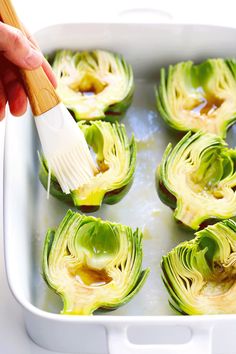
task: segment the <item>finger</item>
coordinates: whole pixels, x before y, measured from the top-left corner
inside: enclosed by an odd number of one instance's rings
[[[2,23],[0,21],[0,50],[6,58],[14,64],[22,68],[27,69],[33,69],[38,67],[42,64],[43,60],[42,53],[38,50],[32,47],[31,43],[29,41],[20,30]]]
[[[38,43],[36,40],[28,30],[23,24],[21,24],[24,30],[24,32],[27,38],[31,43],[33,47],[33,48],[38,49],[41,51]]]
[[[18,71],[15,66],[2,57],[0,61],[1,70],[1,74],[2,82],[4,86],[4,90],[9,104],[10,111],[14,116],[19,116],[25,113],[27,106],[27,97],[24,88],[20,79]]]
[[[44,71],[54,87],[55,89],[57,86],[57,82],[56,77],[50,65],[46,59],[44,58],[42,65]],[[40,51],[40,48],[36,40],[27,29],[23,24],[24,31],[28,39],[32,44],[35,49],[39,49]]]
[[[27,107],[27,97],[25,92],[23,86],[20,81],[15,80],[8,84],[7,89],[7,96],[10,110],[11,114],[15,116],[19,116],[23,115],[26,111]]]
[[[4,88],[2,81],[0,79],[0,120],[2,120],[5,116],[5,108],[7,101],[7,99]]]

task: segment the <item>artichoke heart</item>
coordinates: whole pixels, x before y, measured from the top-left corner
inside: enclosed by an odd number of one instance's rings
[[[96,50],[89,52],[74,52],[70,50],[58,50],[51,61],[52,67],[56,75],[58,85],[57,92],[65,106],[72,112],[76,120],[89,120],[104,119],[109,121],[113,121],[122,116],[130,105],[132,100],[134,89],[134,85],[133,74],[131,66],[127,64],[123,57],[117,54],[101,50]]]
[[[133,136],[129,141],[123,124],[100,121],[86,122],[82,121],[77,124],[84,134],[89,147],[95,152],[99,172],[91,178],[89,182],[83,185],[76,190],[72,191],[69,195],[63,193],[52,171],[50,186],[50,193],[57,198],[76,206],[79,210],[91,212],[97,210],[102,203],[113,204],[121,200],[128,191],[131,186],[133,180],[136,162],[136,144]],[[47,161],[41,156],[40,161],[41,163],[39,175],[42,184],[47,189],[49,171],[48,170]]]
[[[171,298],[170,303],[171,307],[179,313],[185,315],[222,314],[236,314],[236,225],[235,221],[229,219],[217,223],[197,232],[193,240],[181,243],[165,256],[163,256],[161,264],[163,273],[163,280]]]
[[[175,219],[193,230],[197,230],[203,222],[207,223],[223,219],[227,219],[236,215],[236,150],[228,148],[226,143],[221,137],[210,133],[198,132],[192,135],[189,131],[174,148],[169,144],[166,149],[161,164],[157,167],[156,180],[158,194],[162,201],[173,209]]]
[[[170,127],[180,131],[191,131],[196,132],[200,130],[207,132],[214,133],[224,138],[227,130],[236,120],[236,61],[233,59],[209,59],[198,65],[194,65],[192,61],[182,62],[169,66],[168,70],[162,68],[159,87],[156,89],[157,107],[161,116]]]
[[[145,281],[150,269],[142,270],[142,234],[137,228],[134,232],[130,227],[119,224],[113,223],[89,216],[82,215],[69,210],[56,231],[52,230],[48,230],[44,244],[43,257],[43,276],[50,287],[61,296],[64,306],[61,314],[82,315],[91,315],[96,309],[114,309],[128,302],[139,290]]]

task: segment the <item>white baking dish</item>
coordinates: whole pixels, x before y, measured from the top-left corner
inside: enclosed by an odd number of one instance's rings
[[[211,338],[212,328],[217,325],[219,330],[234,323],[236,319],[235,315],[185,317],[175,316],[169,308],[167,300],[167,293],[161,281],[159,264],[161,256],[181,241],[192,236],[180,229],[172,220],[172,212],[158,200],[154,184],[154,171],[168,142],[175,141],[175,134],[168,131],[156,113],[153,86],[157,81],[160,67],[182,60],[192,59],[197,61],[210,57],[228,57],[236,56],[235,38],[236,30],[228,28],[190,25],[139,24],[66,24],[46,28],[36,33],[43,52],[50,52],[59,48],[89,49],[94,48],[102,48],[122,53],[134,69],[136,81],[136,91],[133,104],[124,120],[129,132],[134,131],[138,142],[138,165],[134,185],[126,197],[115,206],[105,206],[95,214],[104,218],[143,228],[144,234],[144,266],[151,266],[151,275],[141,291],[130,303],[115,311],[101,315],[86,317],[59,315],[61,304],[57,296],[50,291],[42,280],[40,263],[42,244],[47,228],[57,225],[66,211],[66,206],[52,197],[46,201],[46,193],[39,183],[37,176],[38,166],[37,151],[39,144],[30,112],[20,119],[8,117],[6,133],[4,179],[4,223],[6,268],[10,287],[14,295],[24,309],[26,329],[32,339],[41,346],[56,351],[96,354],[101,347],[101,352],[115,354],[137,353],[192,354],[197,353],[208,354],[212,351]],[[228,140],[233,142],[234,128],[228,134]],[[171,336],[175,333],[174,344]]]

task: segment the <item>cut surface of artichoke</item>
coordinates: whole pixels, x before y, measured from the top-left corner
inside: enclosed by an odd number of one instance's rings
[[[45,241],[43,255],[43,276],[50,287],[60,295],[64,303],[64,307],[61,313],[65,314],[80,315],[90,315],[96,310],[100,308],[109,309],[114,309],[128,302],[139,290],[145,281],[149,271],[148,269],[142,271],[142,234],[137,228],[134,232],[130,227],[79,214],[69,210],[56,231],[52,230],[48,230]]]
[[[56,52],[52,61],[52,67],[56,75],[58,84],[57,88],[57,92],[65,106],[73,113],[76,120],[87,120],[104,119],[112,121],[123,115],[131,103],[134,89],[133,73],[131,66],[126,63],[122,56],[107,51],[99,50],[79,52],[74,52],[70,50],[60,50]]]
[[[171,298],[170,303],[171,307],[179,313],[191,315],[214,314],[235,314],[236,312],[236,225],[235,221],[229,219],[217,223],[202,230],[197,232],[195,239],[181,243],[165,256],[163,258],[161,263],[163,274],[163,280]]]
[[[220,136],[225,137],[227,129],[236,121],[236,61],[233,59],[209,59],[198,65],[194,65],[192,61],[182,62],[169,66],[168,70],[162,68],[161,73],[160,86],[156,89],[157,107],[162,117],[168,125],[177,130],[183,131],[187,131],[191,130],[195,132],[199,130],[214,133]]]
[[[132,183],[136,164],[136,146],[134,138],[128,139],[124,125],[116,123],[112,123],[100,121],[89,122],[91,123],[81,122],[77,123],[85,136],[87,142],[96,155],[98,170],[100,172],[90,179],[90,181],[71,193],[70,195],[66,195],[61,191],[60,187],[52,173],[50,188],[50,193],[61,200],[72,203],[81,210],[86,211],[92,211],[97,210],[102,203],[113,204],[119,201],[128,191]],[[41,181],[45,188],[47,188],[48,174],[47,162],[41,157],[41,163],[39,176]]]
[[[197,230],[202,223],[211,219],[226,219],[236,215],[236,150],[229,149],[223,139],[214,134],[199,132],[192,135],[188,132],[174,148],[169,144],[163,156],[162,162],[158,167],[156,175],[156,180],[158,193],[162,201],[174,209],[174,217],[183,224],[193,229]]]

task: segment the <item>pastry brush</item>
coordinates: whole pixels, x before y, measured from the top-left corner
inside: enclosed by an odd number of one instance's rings
[[[36,125],[45,157],[48,163],[49,170],[53,172],[64,193],[67,194],[85,184],[94,176],[97,170],[91,155],[83,133],[82,132],[67,109],[61,102],[54,88],[41,67],[34,70],[28,70],[20,69],[22,80],[24,84],[35,120]],[[10,0],[0,0],[0,14],[3,22],[21,30],[26,35],[25,31]]]

